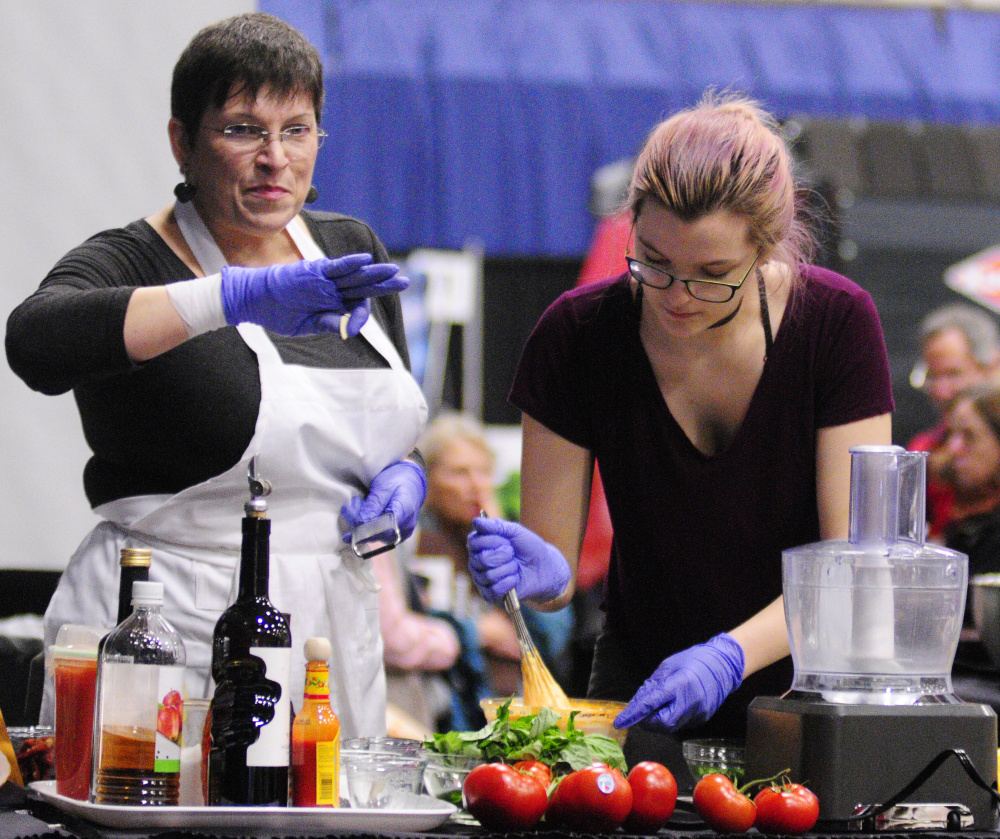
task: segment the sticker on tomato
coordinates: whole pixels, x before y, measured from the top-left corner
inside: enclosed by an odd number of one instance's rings
[[[605,794],[611,794],[615,788],[615,779],[608,773],[602,773],[596,780],[596,785],[599,791]]]

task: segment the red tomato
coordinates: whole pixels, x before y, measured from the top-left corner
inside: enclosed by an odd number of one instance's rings
[[[466,808],[484,827],[501,831],[516,831],[527,830],[535,826],[546,811],[547,803],[546,790],[538,780],[508,765],[500,763],[491,763],[477,766],[471,770],[463,785],[463,796]]]
[[[546,790],[551,782],[551,770],[549,766],[541,761],[533,759],[517,761],[513,764],[514,768],[535,778],[541,783]]]
[[[693,793],[693,803],[698,813],[710,828],[722,833],[744,832],[754,825],[756,814],[755,804],[748,797],[737,791],[730,778],[721,774],[710,774],[701,778],[695,786]]]
[[[624,824],[626,832],[637,834],[650,834],[658,832],[670,817],[674,810],[678,793],[677,783],[672,773],[664,766],[651,760],[637,763],[630,771],[627,778],[633,794],[632,808]]]
[[[572,772],[561,780],[553,793],[546,815],[546,821],[558,825],[562,824],[580,832],[591,833],[611,832],[623,824],[631,811],[633,799],[632,791],[628,781],[619,771],[602,764],[597,764]]]
[[[775,785],[765,788],[756,795],[754,800],[757,810],[756,828],[765,833],[796,834],[806,832],[815,826],[819,815],[819,803],[815,793],[801,785],[792,783],[779,786]]]

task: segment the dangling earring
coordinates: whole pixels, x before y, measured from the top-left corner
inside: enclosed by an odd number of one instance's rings
[[[197,191],[196,185],[190,183],[185,180],[175,186],[173,191],[176,198],[180,203],[189,203]]]
[[[318,189],[313,185],[311,185],[308,191],[305,199],[305,203],[311,204],[318,200],[319,194]]]

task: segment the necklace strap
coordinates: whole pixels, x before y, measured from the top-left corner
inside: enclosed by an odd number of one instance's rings
[[[742,296],[733,311],[719,320],[710,325],[707,329],[714,329],[726,325],[734,319],[740,310],[744,299]]]
[[[765,362],[767,357],[771,352],[774,343],[769,312],[766,289],[762,273],[759,266],[756,271],[758,288],[760,300],[760,307],[762,323],[765,335],[766,348],[765,353]]]

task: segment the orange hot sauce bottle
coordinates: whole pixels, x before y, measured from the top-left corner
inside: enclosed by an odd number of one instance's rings
[[[292,728],[291,747],[293,807],[339,806],[340,742],[340,723],[329,702],[329,682],[328,661],[332,653],[331,644],[327,638],[317,637],[308,639],[304,646],[305,657],[307,661],[303,705],[295,717]]]

